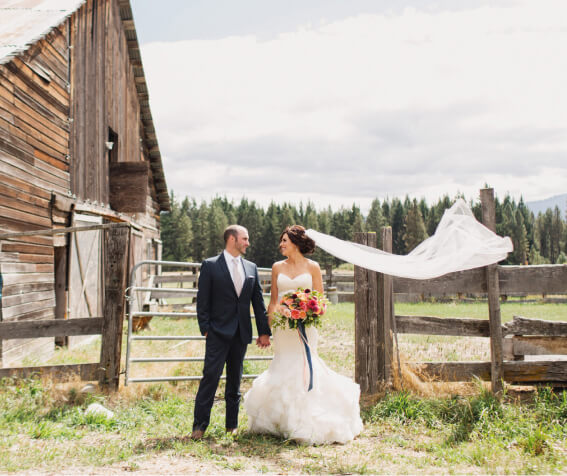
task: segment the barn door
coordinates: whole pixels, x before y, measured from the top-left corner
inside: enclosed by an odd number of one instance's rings
[[[100,317],[102,313],[102,262],[102,230],[91,230],[71,233],[69,260],[69,276],[68,287],[69,293],[68,318],[79,318]],[[102,224],[102,217],[74,214],[72,225],[74,227]],[[68,344],[69,348],[83,344],[92,339],[92,336],[73,336],[68,338]]]

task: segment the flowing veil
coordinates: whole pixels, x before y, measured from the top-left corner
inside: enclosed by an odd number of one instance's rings
[[[458,199],[452,207],[446,210],[434,234],[419,245],[407,255],[396,255],[363,245],[342,240],[310,229],[306,231],[307,235],[314,240],[317,246],[340,259],[367,269],[390,275],[414,279],[431,279],[445,274],[489,265],[505,259],[508,253],[514,249],[510,237],[501,237],[494,233],[476,220],[471,210],[463,199]]]

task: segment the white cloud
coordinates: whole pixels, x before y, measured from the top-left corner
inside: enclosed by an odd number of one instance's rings
[[[567,179],[567,55],[567,4],[562,0],[542,0],[458,11],[426,12],[409,9],[398,15],[363,15],[282,34],[270,41],[260,41],[252,36],[206,41],[143,44],[143,57],[168,183],[177,193],[206,198],[221,193],[237,198],[244,195],[262,201],[273,198],[290,200],[310,198],[321,204],[369,203],[374,197],[409,195],[433,199],[460,191],[472,197],[487,181],[500,195],[507,191],[533,200],[564,192]]]

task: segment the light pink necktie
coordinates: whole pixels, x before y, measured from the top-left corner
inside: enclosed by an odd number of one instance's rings
[[[236,291],[239,297],[242,289],[242,281],[239,268],[239,260],[234,258],[233,263],[233,280]]]

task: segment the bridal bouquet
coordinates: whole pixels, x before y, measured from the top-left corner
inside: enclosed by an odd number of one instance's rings
[[[282,298],[280,302],[280,307],[278,311],[274,312],[275,321],[274,322],[274,328],[280,327],[285,329],[287,326],[291,329],[298,328],[301,322],[305,326],[321,326],[321,317],[325,312],[327,307],[328,301],[323,294],[315,290],[299,288],[297,290],[286,293]]]

